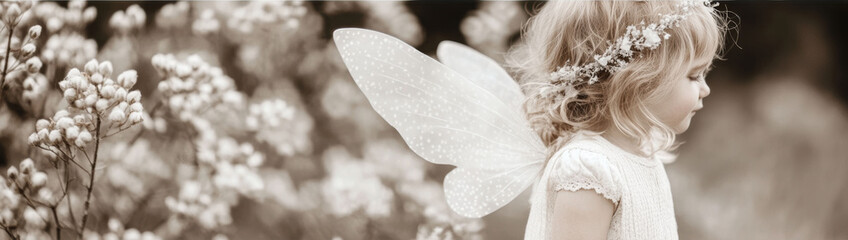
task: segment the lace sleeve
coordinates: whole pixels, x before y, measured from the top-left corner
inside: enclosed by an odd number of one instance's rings
[[[581,149],[569,149],[560,154],[556,165],[554,165],[556,173],[553,179],[553,186],[555,191],[577,191],[583,189],[591,189],[606,198],[610,200],[617,205],[621,196],[619,174],[617,170],[609,161],[606,156],[595,152]]]

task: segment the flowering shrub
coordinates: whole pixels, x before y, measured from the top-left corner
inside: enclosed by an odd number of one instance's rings
[[[250,239],[268,237],[286,239],[482,239],[483,220],[466,219],[452,213],[445,204],[441,182],[446,172],[419,159],[373,110],[355,86],[328,36],[323,22],[348,12],[363,13],[363,26],[391,33],[416,46],[425,39],[417,18],[403,3],[273,1],[269,2],[175,2],[154,9],[144,3],[39,2],[20,0],[0,3],[4,31],[0,32],[0,90],[0,122],[8,125],[0,131],[0,141],[10,162],[0,163],[6,172],[0,179],[0,239]],[[518,29],[470,23],[462,31],[493,52],[501,51],[507,38]],[[521,17],[491,14],[499,9],[514,9],[514,5],[486,4],[466,21],[493,21],[499,24],[511,24]],[[498,40],[486,44],[484,35],[497,30]]]

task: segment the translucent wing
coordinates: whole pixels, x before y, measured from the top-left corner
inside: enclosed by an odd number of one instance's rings
[[[374,31],[362,29],[339,29],[334,32],[334,39],[343,59],[356,83],[364,93],[375,110],[390,124],[395,127],[412,150],[429,162],[458,166],[445,178],[445,188],[448,205],[457,213],[469,217],[482,217],[505,205],[532,184],[542,168],[545,147],[524,118],[511,106],[507,105],[489,91],[478,86],[459,74],[396,38]]]
[[[462,44],[450,41],[442,41],[439,45],[437,51],[437,56],[442,63],[456,72],[461,74],[469,80],[492,93],[504,103],[518,112],[525,97],[516,81],[496,62],[487,56],[469,47]]]

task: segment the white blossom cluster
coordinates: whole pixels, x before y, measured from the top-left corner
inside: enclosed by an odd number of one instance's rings
[[[277,127],[285,121],[292,120],[295,112],[294,107],[290,106],[282,99],[275,99],[273,100],[269,100],[263,101],[257,104],[253,104],[249,106],[249,113],[246,119],[247,128],[254,131],[258,130],[262,127]]]
[[[26,34],[22,34],[23,38],[18,37],[13,30],[17,29],[23,20],[35,3],[31,0],[23,1],[8,1],[0,2],[0,22],[2,22],[4,31],[8,34],[8,38],[3,37],[0,49],[0,67],[0,71],[4,71],[4,77],[0,82],[0,87],[6,88],[6,85],[11,82],[19,84],[23,86],[20,97],[19,102],[22,106],[31,107],[33,101],[40,98],[47,86],[46,81],[39,81],[45,77],[39,73],[43,64],[40,59],[34,55],[37,49],[36,44],[42,33],[42,27],[38,25],[31,26]]]
[[[403,2],[395,1],[364,1],[359,2],[367,13],[366,21],[365,25],[373,29],[385,32],[397,37],[412,46],[416,46],[422,43],[424,39],[424,34],[416,16],[409,10]]]
[[[406,146],[403,142],[398,140],[385,138],[386,139],[372,140],[366,143],[362,149],[364,160],[373,163],[375,173],[382,178],[399,182],[419,182],[424,181],[426,172],[426,162],[411,151]]]
[[[3,178],[0,178],[0,221],[4,226],[13,225],[15,220],[15,213],[20,203],[20,197],[17,193],[16,185],[16,181],[8,182]]]
[[[237,143],[233,138],[221,138],[214,142],[198,142],[197,151],[197,158],[201,164],[207,164],[215,170],[212,180],[214,185],[218,188],[237,192],[243,195],[247,195],[254,194],[264,188],[264,183],[257,173],[259,167],[264,161],[264,156],[259,152],[255,151],[254,147],[248,143]]]
[[[178,60],[172,55],[157,54],[152,59],[152,64],[163,80],[159,83],[158,88],[164,98],[163,103],[182,120],[186,121],[204,111],[221,103],[237,105],[243,103],[243,96],[240,92],[236,91],[234,82],[230,77],[226,76],[220,68],[211,66],[196,55],[189,56],[184,62]]]
[[[424,39],[424,34],[416,16],[406,7],[405,3],[398,1],[329,1],[324,4],[323,9],[327,14],[337,14],[343,12],[361,12],[366,14],[365,23],[366,28],[383,32],[396,37],[413,46],[416,46],[422,43]]]
[[[507,51],[509,38],[520,30],[522,24],[526,18],[520,3],[511,1],[486,1],[480,3],[479,9],[473,11],[460,23],[460,28],[469,46],[470,46],[492,57],[500,58],[499,54]]]
[[[126,229],[124,225],[118,219],[110,218],[107,224],[109,232],[103,234],[99,234],[95,232],[87,230],[84,235],[84,240],[160,240],[161,238],[152,232],[148,231],[143,232],[137,229],[133,228]]]
[[[312,123],[302,114],[296,114],[297,109],[281,99],[275,99],[271,100],[265,100],[259,103],[251,104],[248,108],[248,114],[245,120],[245,126],[247,130],[255,132],[255,138],[274,147],[278,154],[285,156],[291,156],[300,151],[307,151],[311,146],[308,137],[308,133],[312,127]]]
[[[264,156],[249,143],[238,143],[234,139],[217,135],[208,121],[200,118],[191,119],[191,124],[200,131],[196,141],[196,151],[197,166],[195,178],[182,183],[179,196],[175,198],[170,196],[166,198],[166,206],[173,212],[181,216],[193,219],[199,223],[205,228],[210,229],[231,223],[230,208],[238,202],[238,196],[257,197],[266,186],[258,173],[259,167],[264,161]]]
[[[598,74],[605,71],[611,74],[616,72],[625,67],[632,59],[635,52],[648,49],[652,50],[657,48],[663,39],[668,39],[671,35],[664,30],[675,26],[692,14],[691,9],[700,5],[711,6],[709,0],[685,0],[678,3],[678,13],[660,15],[661,19],[659,23],[646,24],[644,21],[637,25],[628,26],[625,34],[617,39],[607,48],[603,54],[594,56],[594,62],[587,63],[581,66],[571,65],[569,60],[565,65],[558,68],[550,74],[551,81],[550,86],[541,88],[542,96],[558,101],[567,94],[567,90],[579,83],[584,82],[588,84],[593,84],[599,81]]]
[[[20,162],[19,167],[11,166],[7,170],[5,179],[0,176],[0,225],[5,226],[19,226],[23,224],[24,228],[34,232],[46,226],[46,220],[48,216],[48,210],[42,205],[52,204],[54,200],[52,191],[46,187],[48,180],[48,175],[44,172],[38,170],[32,159],[28,158]]]
[[[38,73],[38,74],[31,75],[24,80],[22,85],[23,87],[22,98],[27,105],[31,105],[35,101],[42,98],[48,89],[49,82],[46,77],[42,74]]]
[[[192,24],[192,29],[193,33],[201,36],[213,34],[218,33],[220,29],[220,23],[216,16],[214,9],[204,9],[198,17]]]
[[[234,9],[227,23],[228,27],[244,34],[251,33],[258,30],[273,26],[280,26],[291,29],[296,29],[300,24],[300,19],[306,14],[307,10],[302,0],[285,0],[283,1],[254,1],[246,3],[244,6]]]
[[[170,196],[165,199],[165,203],[168,208],[179,216],[186,217],[195,221],[201,226],[206,229],[214,229],[218,227],[228,225],[232,223],[232,219],[230,214],[231,202],[226,201],[220,197],[214,196],[210,186],[199,181],[187,181],[181,185],[178,197],[176,198]]]
[[[157,133],[165,133],[167,130],[167,122],[163,117],[159,116],[152,116],[149,114],[145,112],[143,116],[143,122],[142,120],[143,127],[147,130],[151,130]]]
[[[416,240],[451,240],[459,238],[454,235],[451,231],[439,226],[429,228],[426,226],[419,226],[418,231],[416,235]]]
[[[406,207],[407,212],[423,213],[425,219],[425,223],[419,226],[417,239],[440,239],[450,237],[457,237],[460,239],[482,239],[480,233],[484,226],[482,219],[476,218],[469,218],[463,217],[450,210],[447,204],[444,200],[444,190],[441,184],[431,180],[417,182],[402,182],[398,187],[398,194],[402,195],[410,199],[415,203]]]
[[[131,143],[123,142],[117,142],[113,145],[110,144],[111,149],[107,159],[109,167],[105,171],[103,181],[107,182],[110,186],[124,191],[109,197],[114,204],[114,210],[118,217],[125,217],[130,215],[136,208],[136,199],[142,199],[160,186],[155,185],[162,181],[171,181],[173,176],[171,166],[157,154],[160,152],[153,148],[147,139],[140,138]]]
[[[50,119],[41,119],[36,122],[36,132],[29,136],[30,143],[43,149],[56,153],[55,145],[60,145],[64,142],[72,144],[77,147],[82,148],[98,136],[93,136],[96,126],[94,122],[96,118],[105,118],[109,120],[111,126],[121,131],[141,122],[143,114],[143,107],[141,103],[141,93],[137,90],[129,90],[137,82],[137,73],[133,70],[129,70],[120,74],[116,80],[111,79],[113,69],[111,63],[107,61],[101,63],[96,60],[90,60],[82,72],[75,68],[70,70],[67,76],[59,84],[60,89],[69,105],[68,110],[60,110]]]
[[[3,1],[0,5],[0,15],[3,15],[0,19],[4,24],[6,26],[14,26],[18,25],[22,15],[33,7],[34,3],[32,0],[26,0],[22,1]]]
[[[112,28],[120,34],[125,35],[143,28],[145,24],[146,20],[146,14],[142,8],[137,4],[133,4],[126,9],[126,11],[120,10],[114,13],[110,19],[109,22],[110,27]]]
[[[164,5],[156,14],[155,19],[155,23],[157,27],[165,29],[174,29],[183,27],[187,24],[189,19],[189,15],[190,5],[188,1],[177,1],[179,2]]]
[[[77,114],[72,116],[67,110],[60,110],[50,119],[41,119],[36,122],[36,132],[29,135],[29,143],[49,152],[53,156],[61,156],[61,151],[59,146],[66,142],[80,148],[84,147],[94,139],[92,131],[94,131],[94,124],[89,114]]]
[[[386,217],[390,215],[393,207],[394,193],[391,189],[384,185],[375,171],[372,163],[356,159],[342,147],[336,146],[325,150],[323,160],[329,176],[322,181],[322,193],[330,212],[339,217],[350,215],[360,210],[364,211],[365,215],[372,217]]]
[[[448,240],[457,239],[478,240],[482,240],[483,236],[479,232],[483,229],[483,224],[481,220],[470,220],[463,224],[443,225],[435,225],[427,224],[418,226],[418,231],[416,235],[416,240]]]
[[[43,20],[46,24],[47,30],[51,33],[57,33],[62,29],[70,29],[78,31],[82,31],[85,27],[96,18],[97,14],[96,8],[90,6],[86,7],[86,0],[72,0],[67,3],[68,8],[63,8],[56,2],[49,1],[41,2],[34,7],[33,12],[36,17]]]
[[[40,58],[34,55],[37,49],[36,44],[41,35],[42,29],[41,25],[33,25],[24,36],[22,40],[13,35],[10,39],[5,39],[0,46],[5,46],[11,42],[8,66],[5,57],[6,47],[0,48],[0,57],[4,58],[0,63],[0,68],[7,67],[6,83],[11,82],[21,82],[23,86],[22,99],[26,106],[42,96],[48,86],[47,85],[46,77],[40,73],[43,64]],[[12,4],[9,6],[18,6]]]
[[[58,67],[79,67],[86,63],[89,59],[93,59],[97,53],[98,49],[97,43],[92,39],[87,39],[78,33],[74,32],[64,32],[57,34],[52,34],[46,43],[41,56],[47,63],[54,64]]]

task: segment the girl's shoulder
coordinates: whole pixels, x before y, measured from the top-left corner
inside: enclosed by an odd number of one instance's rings
[[[587,136],[576,136],[567,144],[560,149],[552,158],[549,166],[553,172],[554,188],[555,191],[575,191],[583,189],[592,189],[606,198],[617,204],[621,194],[621,185],[620,174],[617,167],[610,160],[608,155],[604,151],[607,147],[598,139],[600,136],[585,135]]]

